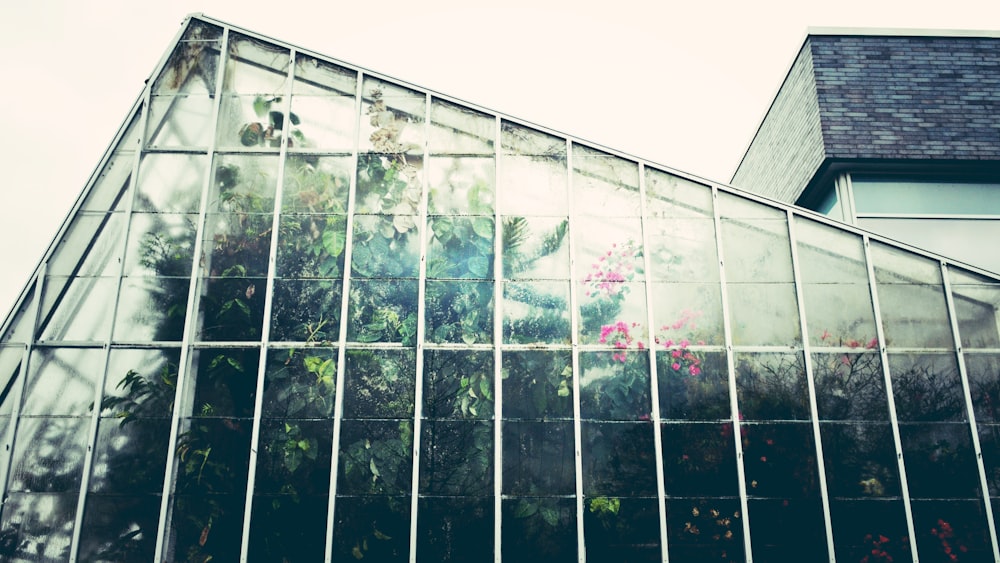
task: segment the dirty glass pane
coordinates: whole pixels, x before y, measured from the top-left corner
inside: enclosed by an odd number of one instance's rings
[[[428,143],[429,149],[433,154],[494,154],[496,121],[493,116],[435,98],[431,104],[431,124]]]
[[[980,424],[977,424],[977,431],[982,451],[982,456],[990,497],[994,499],[1000,495],[1000,425],[994,424]]]
[[[821,502],[817,499],[770,499],[764,500],[750,499],[748,508],[753,556],[754,561],[824,561],[829,560]]]
[[[432,157],[428,163],[429,183],[429,212],[433,214],[450,214],[492,215],[494,211],[495,160],[491,157],[456,157],[452,158]]]
[[[151,95],[146,134],[146,147],[153,149],[159,149],[179,147],[188,148],[206,147],[210,144],[212,129],[211,125],[214,108],[214,102],[211,97],[204,95],[181,95],[168,96]]]
[[[425,420],[422,425],[419,491],[421,495],[492,497],[494,489],[493,478],[493,426],[491,422],[481,421],[476,422],[445,420]]]
[[[79,490],[82,474],[90,417],[31,417],[23,416],[18,425],[15,445],[11,458],[11,470],[8,491],[74,492]]]
[[[427,252],[427,277],[433,279],[437,278],[454,279],[492,279],[494,259],[494,218],[485,216],[471,217],[449,216],[432,216],[427,218],[430,237]]]
[[[141,276],[123,278],[119,294],[113,336],[113,341],[122,342],[178,341],[182,340],[190,281],[190,277],[150,277]]]
[[[356,94],[357,72],[333,64],[303,53],[297,53],[295,64],[295,74],[296,80],[293,85],[293,94],[299,94],[317,96],[343,96],[352,97]]]
[[[567,419],[573,417],[573,375],[569,351],[510,351],[503,354],[503,418],[508,419]]]
[[[793,281],[787,219],[784,212],[747,200],[720,194],[720,213],[723,217],[721,233],[727,282],[756,283],[768,282],[772,283]]]
[[[170,418],[145,418],[125,417],[120,419],[112,418],[102,418],[99,424],[89,491],[93,493],[133,495],[142,494],[158,494],[162,491],[166,460],[169,446]]]
[[[667,348],[687,342],[684,346],[691,345],[719,345],[724,344],[723,319],[720,287],[718,283],[707,284],[687,283],[666,283],[652,282],[652,301],[654,316],[654,342]]]
[[[255,497],[252,512],[249,536],[249,554],[248,561],[257,562],[322,560],[324,555],[328,501],[328,497],[324,495],[317,495],[305,497],[288,494],[284,495],[262,496]]]
[[[337,350],[332,348],[310,348],[305,349],[285,348],[269,350],[261,412],[263,417],[307,419],[332,417],[335,399],[336,365]]]
[[[41,310],[51,312],[40,320],[40,340],[51,341],[105,341],[110,334],[111,320],[118,278],[106,277],[75,277],[71,278],[48,276]]]
[[[702,351],[673,343],[670,350],[657,352],[657,375],[659,390],[660,419],[677,420],[722,420],[731,419],[728,370],[725,352]]]
[[[998,321],[997,312],[1000,307],[1000,283],[954,268],[948,268],[956,315],[958,320],[962,346],[966,348],[1000,348],[1000,321]]]
[[[569,275],[569,257],[568,220],[563,217],[546,218],[511,216],[507,216],[502,218],[502,233],[504,277],[510,279],[567,279]]]
[[[494,550],[493,543],[493,502],[491,498],[421,498],[419,502],[417,557],[422,561],[480,561],[492,559]]]
[[[285,135],[289,136],[289,148],[295,147],[297,142],[302,143],[304,138],[301,132],[294,124],[298,116],[289,115],[290,124],[286,128],[285,119],[287,104],[280,95],[227,95],[222,97],[216,143],[219,148],[248,148],[275,153],[280,147],[282,139]]]
[[[802,288],[810,341],[813,346],[851,346],[852,342],[870,343],[877,347],[875,321],[872,307],[870,290],[868,284],[823,284],[805,283]]]
[[[195,494],[176,494],[173,498],[173,517],[166,552],[169,559],[183,557],[185,553],[203,559],[218,560],[231,560],[239,557],[245,497],[241,494],[215,494],[211,495]]]
[[[404,345],[411,346],[415,344],[417,321],[417,280],[405,280],[353,280],[351,284],[349,303],[348,340],[358,342],[400,342]]]
[[[582,422],[582,455],[584,492],[588,497],[611,496],[654,496],[656,492],[656,474],[652,424],[648,422],[586,422]]]
[[[270,341],[330,342],[339,340],[342,287],[342,280],[280,280],[274,280]]]
[[[915,422],[919,421],[934,422],[967,420],[966,405],[956,358],[953,354],[889,354],[889,366],[897,415],[900,421]]]
[[[304,525],[308,524],[300,517],[296,516],[301,500],[325,496],[328,491],[330,469],[333,422],[282,418],[262,420],[261,424],[254,495],[257,502],[271,505],[280,514],[273,514],[269,520],[277,522],[283,518],[300,521]]]
[[[27,384],[21,414],[26,415],[84,415],[91,412],[95,396],[95,388],[99,383],[100,375],[104,368],[104,350],[95,348],[35,348],[32,354]]]
[[[120,267],[121,251],[121,242],[125,232],[126,220],[125,213],[82,213],[78,214],[56,248],[52,257],[49,261],[46,273],[51,276],[64,275],[91,276],[104,276],[117,275]],[[122,203],[119,199],[118,206]]]
[[[469,345],[477,343],[491,343],[493,339],[493,301],[494,293],[493,282],[459,281],[427,281],[426,286],[426,340],[435,343],[463,343]]]
[[[727,288],[733,331],[733,340],[735,345],[797,345],[801,340],[800,325],[794,283],[728,283]]]
[[[616,283],[643,280],[645,276],[640,223],[638,219],[624,218],[581,218],[574,220],[574,226],[579,227],[576,236],[578,275],[584,276],[584,283],[591,285],[590,292],[596,292],[607,283]]]
[[[827,484],[830,496],[841,498],[866,498],[899,497],[901,493],[898,474],[898,467],[892,431],[888,423],[824,423],[820,425],[821,440],[824,449]]]
[[[206,164],[206,155],[182,154],[154,154],[144,154],[139,168],[138,189],[133,205],[133,210],[137,212],[195,212],[199,211]]]
[[[200,326],[196,338],[205,341],[257,341],[261,338],[267,282],[266,278],[236,276],[232,277],[203,278],[201,282],[204,290],[200,303]],[[240,274],[239,270],[231,273]],[[266,267],[266,261],[262,265]]]
[[[572,563],[577,561],[577,547],[576,500],[571,498],[546,498],[503,498],[502,503],[502,533],[501,548],[504,560],[522,561],[541,560],[553,563]]]
[[[601,420],[650,420],[650,383],[648,354],[640,352],[634,353],[604,351],[602,352],[580,352],[580,364],[582,372],[580,376],[581,414],[582,419]]]
[[[474,419],[492,419],[494,415],[494,364],[492,351],[462,351],[432,350],[425,353],[423,381],[424,385],[423,394],[424,402],[422,413],[425,418]]]
[[[389,155],[377,153],[366,153],[358,155],[358,166],[356,196],[356,214],[390,214],[394,216],[406,217],[419,215],[423,186],[421,182],[423,163],[422,159],[416,156]],[[401,219],[396,225],[398,233],[404,233],[413,227]],[[393,233],[387,231],[384,236],[389,239]]]
[[[268,269],[268,253],[270,245],[272,221],[272,214],[265,209],[259,212],[211,213],[206,218],[204,249],[206,256],[204,267],[211,277],[264,277]]]
[[[351,174],[349,158],[331,156],[321,157],[309,155],[305,156],[289,155],[286,160],[283,183],[282,210],[285,213],[318,214],[345,214],[347,210]],[[326,233],[320,229],[321,235]]]
[[[425,130],[426,100],[425,94],[368,76],[366,76],[362,87],[363,93],[361,113],[360,150],[385,154],[398,155],[410,152],[423,154],[426,136]]]
[[[406,418],[414,416],[414,393],[416,360],[414,350],[352,350],[347,353],[347,366],[345,372],[344,393],[344,416],[348,418]]]
[[[245,155],[232,154],[216,156],[212,188],[210,192],[209,205],[209,212],[242,216],[256,214],[264,214],[270,216],[274,208],[278,160],[277,156],[267,155]],[[239,234],[235,232],[228,235],[233,236]],[[241,235],[246,238],[251,235]]]
[[[826,284],[868,284],[868,274],[861,236],[834,228],[796,215],[794,223],[796,233],[798,257],[803,283]]]
[[[356,277],[416,277],[418,272],[420,251],[420,229],[418,225],[419,217],[415,215],[357,215],[354,220],[352,271]]]
[[[645,321],[647,321],[645,284],[641,282],[605,282],[593,279],[581,282],[580,311],[580,341],[589,344],[605,344],[621,349],[641,349],[649,345]]]
[[[645,562],[662,562],[659,531],[659,502],[654,499],[622,499],[602,497],[590,497],[585,501],[584,520],[584,542],[588,559],[594,561]]]
[[[869,500],[834,500],[830,503],[833,526],[834,548],[837,560],[854,561],[862,561],[867,556],[871,562],[874,556],[884,561],[906,561],[911,559],[905,512],[903,502],[899,500]]]
[[[8,539],[0,548],[0,554],[11,561],[37,562],[48,561],[68,561],[77,503],[77,494],[63,494],[15,493],[8,496],[4,503],[2,518],[0,522],[0,535]]]
[[[592,215],[610,217],[638,216],[640,212],[639,175],[637,163],[580,145],[574,143],[573,151],[574,174],[573,178],[574,200],[574,212],[579,215]]]
[[[968,423],[901,423],[899,426],[907,479],[911,498],[976,498],[980,495],[978,473]]]
[[[337,496],[333,530],[333,553],[336,561],[349,561],[359,559],[368,559],[372,561],[402,563],[409,561],[410,498],[401,496],[351,498]]]
[[[715,239],[715,225],[712,217],[706,218],[685,218],[649,219],[644,223],[649,236],[652,270],[651,279],[681,282],[702,282],[717,281],[719,277],[719,265],[717,247]]]
[[[736,357],[736,384],[741,416],[748,420],[808,420],[810,416],[808,387],[803,356],[799,353],[738,353]]]
[[[647,213],[650,218],[686,218],[693,217],[709,219],[713,217],[713,197],[711,188],[707,185],[694,182],[669,173],[646,166],[646,183],[645,187],[646,195]]]
[[[952,348],[954,344],[948,318],[939,265],[932,260],[905,252],[874,241],[871,247],[883,325],[889,347],[925,347]]]
[[[79,555],[80,561],[97,562],[128,561],[145,561],[154,559],[157,523],[159,518],[160,499],[158,495],[133,496],[117,495],[111,496],[89,495],[86,502],[80,538]]]
[[[666,502],[669,556],[672,561],[692,562],[707,561],[718,561],[726,563],[733,563],[744,560],[742,514],[738,499],[720,498],[693,498],[691,499],[668,499]]]
[[[103,213],[109,211],[122,203],[122,196],[126,193],[136,157],[134,149],[137,144],[136,139],[124,136],[98,175],[94,180],[94,184],[86,196],[76,220],[79,221],[79,217],[85,216],[83,212],[92,213],[96,212]],[[134,127],[139,116],[137,112],[133,119],[132,127]],[[80,256],[73,256],[72,260],[77,260]]]
[[[572,424],[568,421],[503,421],[503,494],[508,495],[549,496],[560,495],[570,495],[575,492],[574,435]]]
[[[413,431],[412,420],[345,420],[341,429],[337,495],[381,496],[406,494],[411,491]]]
[[[287,49],[233,32],[229,38],[229,49],[224,86],[225,91],[245,94],[268,93],[276,95],[285,91],[284,84],[287,80],[287,72],[290,61],[289,53]]]
[[[566,215],[568,211],[566,152],[566,140],[504,121],[502,125],[502,152],[498,182],[498,192],[502,194],[500,209],[502,214],[531,215]]]
[[[294,147],[331,150],[350,150],[353,146],[354,131],[356,125],[355,100],[357,72],[341,68],[306,55],[297,54],[291,109],[295,117],[291,122],[301,134],[294,139]]]
[[[254,401],[260,352],[258,348],[215,348],[192,351],[192,361],[193,373],[189,374],[189,385],[195,385],[195,393],[192,411],[196,416],[215,417],[251,417],[254,413]]]
[[[277,250],[277,276],[285,278],[338,278],[343,275],[347,217],[342,215],[296,215],[282,215],[279,226],[279,242]]]
[[[887,421],[889,417],[884,377],[880,355],[873,351],[868,353],[817,353],[812,355],[812,363],[819,418],[823,420],[872,420]]]
[[[568,283],[563,281],[545,282],[523,281],[525,282],[505,282],[503,286],[504,310],[503,332],[504,343],[530,344],[535,343],[570,343],[570,288]]]
[[[124,275],[190,276],[191,265],[196,234],[198,216],[193,214],[143,213],[133,213],[126,248]]]
[[[709,423],[667,423],[662,425],[663,460],[665,489],[668,497],[738,496],[738,482],[735,443],[733,436],[733,426],[731,422]]]
[[[163,70],[153,85],[152,91],[158,94],[171,93],[183,91],[192,93],[209,94],[214,92],[217,73],[218,57],[221,50],[222,28],[200,21],[192,19],[177,47],[168,60]]]
[[[911,501],[917,543],[918,555],[922,561],[989,561],[993,559],[984,507],[981,499],[963,501],[947,500]],[[956,559],[952,559],[950,555],[956,555]]]
[[[115,347],[110,352],[103,396],[101,416],[126,419],[169,417],[172,413],[180,356],[180,349],[132,349]]]
[[[746,423],[741,425],[746,479],[747,494],[752,497],[789,498],[819,498],[816,453],[812,424],[806,423]]]
[[[1000,423],[1000,356],[993,354],[966,354],[964,358],[975,415],[977,423]]]

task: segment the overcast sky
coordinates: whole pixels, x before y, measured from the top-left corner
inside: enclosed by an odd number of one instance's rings
[[[718,182],[728,181],[811,26],[935,29],[1000,29],[1000,0],[847,0],[811,2],[805,0],[663,1],[617,0],[613,2],[522,0],[492,2],[433,0],[345,2],[179,0],[156,2],[122,1],[36,0],[6,3],[0,23],[0,60],[6,105],[0,113],[0,157],[7,180],[0,198],[0,251],[5,270],[0,278],[0,320],[13,304],[137,96],[187,14],[198,12],[368,69]]]

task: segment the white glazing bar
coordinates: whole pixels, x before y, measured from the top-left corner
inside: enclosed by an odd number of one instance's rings
[[[857,226],[858,222],[858,216],[855,204],[852,181],[850,173],[844,173],[838,177],[842,183],[841,185],[845,198],[846,210],[845,217],[847,223]]]
[[[335,387],[335,395],[330,476],[324,563],[331,563],[333,558],[333,546],[339,454],[340,432],[342,424],[344,387],[350,287],[351,277],[351,264],[353,252],[353,230],[357,180],[357,173],[364,74],[360,72],[355,76],[357,81],[355,91],[353,142],[348,198],[345,240],[342,297],[339,328],[337,371]]]
[[[167,530],[172,512],[171,497],[175,483],[174,449],[179,432],[181,411],[187,402],[181,400],[184,392],[188,392],[189,365],[192,343],[198,320],[198,297],[201,287],[199,277],[201,264],[199,258],[202,254],[208,202],[213,174],[212,160],[216,146],[217,130],[225,71],[228,60],[229,27],[223,27],[221,42],[222,47],[218,63],[211,118],[211,137],[207,154],[208,162],[204,175],[197,227],[192,254],[191,278],[187,300],[181,350],[171,422],[170,434],[166,456],[166,464],[164,482],[161,497],[161,502],[154,561],[166,561],[171,554],[166,553],[168,538]]]
[[[997,531],[995,525],[995,518],[990,500],[989,487],[976,420],[974,406],[972,399],[967,367],[965,363],[957,312],[955,306],[947,263],[941,261],[941,272],[945,291],[950,323],[954,340],[955,352],[957,357],[959,370],[961,377],[966,408],[979,477],[982,496],[985,503],[985,510],[994,561],[1000,561],[1000,545],[998,545]]]
[[[502,559],[502,448],[502,408],[503,404],[502,357],[501,347],[503,335],[502,284],[502,220],[500,214],[502,194],[499,189],[501,146],[501,122],[499,117],[494,117],[494,124],[494,237],[494,254],[493,269],[494,291],[493,295],[494,311],[493,343],[494,373],[494,538],[494,563],[501,563]]]
[[[414,423],[412,443],[412,457],[409,556],[410,563],[416,563],[417,537],[417,526],[419,491],[420,452],[422,421],[424,342],[426,335],[426,263],[428,242],[429,238],[428,233],[427,216],[429,191],[428,186],[428,165],[429,155],[428,132],[430,120],[430,95],[425,93],[424,102],[425,106],[422,168],[419,176],[422,182],[418,224],[420,229],[420,258],[418,274],[418,291],[416,345],[416,368],[414,390]]]
[[[252,428],[241,543],[240,562],[246,562],[249,555],[249,546],[250,530],[260,437],[262,410],[272,312],[274,305],[274,283],[284,185],[284,177],[288,145],[291,128],[290,111],[292,88],[295,78],[295,62],[296,52],[293,48],[289,54],[289,68],[287,72],[284,96],[290,103],[284,104],[282,124],[287,124],[287,131],[282,131],[279,150],[279,158],[276,182],[266,281],[265,301],[254,403]]]
[[[118,246],[118,255],[117,278],[115,282],[114,301],[111,306],[109,327],[103,345],[104,350],[102,368],[97,377],[93,399],[93,410],[89,427],[87,445],[83,465],[83,470],[70,549],[69,562],[74,562],[78,559],[79,543],[88,489],[91,476],[94,452],[96,447],[97,433],[102,410],[103,391],[106,383],[111,349],[111,344],[118,307],[118,297],[121,293],[125,268],[125,253],[131,229],[131,220],[135,197],[141,153],[141,149],[145,143],[145,131],[149,113],[151,89],[148,84],[143,93],[143,102],[137,125],[138,129],[134,156],[128,182],[124,214],[125,224]]]
[[[576,496],[577,536],[577,554],[579,563],[586,563],[584,528],[584,504],[582,450],[581,379],[579,355],[580,351],[579,332],[580,317],[578,291],[576,280],[576,242],[574,221],[575,217],[575,198],[573,192],[573,153],[571,140],[567,139],[565,143],[566,153],[566,171],[567,201],[570,212],[569,233],[568,238],[570,258],[570,293],[571,333],[574,411],[574,453]]]
[[[869,280],[870,290],[876,321],[875,325],[879,346],[880,359],[882,364],[889,413],[900,479],[901,493],[904,505],[910,549],[914,562],[918,561],[918,555],[916,541],[916,536],[904,463],[899,426],[895,405],[885,337],[873,263],[870,246],[870,240],[867,235],[863,235],[864,251]]]
[[[656,358],[657,348],[654,335],[655,327],[653,290],[654,286],[651,280],[652,264],[652,251],[646,222],[648,215],[646,196],[646,177],[645,164],[639,163],[639,174],[640,217],[642,234],[643,262],[646,296],[648,351],[651,397],[651,420],[654,426],[654,448],[657,488],[657,496],[662,562],[669,563],[667,523],[665,500],[666,495],[663,456],[662,431],[659,398],[658,371]]]
[[[713,185],[713,215],[715,226],[716,243],[719,262],[720,287],[723,318],[724,339],[726,351],[731,413],[734,441],[736,450],[738,486],[742,518],[745,559],[747,563],[752,563],[753,554],[751,548],[751,542],[745,474],[740,415],[737,394],[735,366],[731,320],[726,278],[724,250],[722,240],[722,222],[718,207],[718,187]]]
[[[828,554],[828,560],[833,563],[836,559],[829,497],[827,487],[824,454],[821,437],[816,390],[814,379],[810,344],[804,299],[803,280],[800,268],[795,223],[795,216],[789,208],[787,212],[787,218],[792,264],[796,295],[799,313],[801,338],[809,397],[810,413],[816,451],[818,482],[820,489]]]

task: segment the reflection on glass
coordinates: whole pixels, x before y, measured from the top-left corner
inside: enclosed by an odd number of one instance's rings
[[[575,492],[574,446],[573,429],[570,422],[558,421],[546,422],[536,421],[504,421],[503,426],[503,491],[505,495],[544,496],[569,495]]]
[[[653,428],[650,422],[601,423],[593,422],[582,422],[583,463],[583,485],[585,494],[599,499],[600,495],[619,496],[654,496],[656,491],[656,478],[653,442]]]
[[[333,552],[335,560],[340,561],[365,560],[401,563],[409,561],[410,498],[399,496],[375,497],[337,497],[334,521]]]
[[[503,418],[508,419],[567,419],[573,417],[573,388],[571,359],[569,351],[512,351],[503,353]]]
[[[159,496],[98,496],[90,495],[88,499],[84,511],[79,551],[79,560],[84,561],[145,561],[154,559],[156,530],[159,514],[160,500]]]
[[[956,423],[900,423],[899,428],[906,474],[911,498],[976,498],[980,496],[978,473],[968,425]]]
[[[891,427],[887,424],[821,423],[820,428],[821,438],[824,450],[827,485],[830,496],[844,498],[872,498],[899,497],[901,493],[898,477],[898,467]]]
[[[5,540],[0,545],[0,555],[12,561],[68,561],[76,511],[77,494],[34,494],[14,493],[5,498],[3,514],[0,520],[0,534]]]
[[[658,508],[658,501],[654,499],[636,499],[596,496],[585,499],[584,522],[584,542],[588,559],[596,561],[649,562],[661,560]]]
[[[568,219],[561,217],[549,218],[545,217],[505,216],[502,221],[504,277],[508,279],[567,279],[569,274]]]
[[[735,563],[744,560],[742,513],[738,499],[722,498],[693,498],[691,499],[668,499],[666,502],[669,556],[671,560],[682,561],[720,561],[724,563]]]
[[[817,353],[812,355],[813,372],[819,416],[821,420],[888,420],[888,406],[880,356],[875,352],[861,353]]]
[[[493,502],[491,498],[460,498],[421,498],[418,504],[419,517],[418,524],[417,558],[423,561],[478,561],[491,560],[493,556]]]
[[[505,282],[503,286],[504,312],[503,333],[504,343],[529,344],[568,344],[570,340],[570,316],[569,312],[570,290],[569,283],[562,281],[525,281],[521,282]]]
[[[763,353],[756,354],[742,353],[736,357],[737,393],[742,417],[748,420],[806,420],[810,417],[808,393],[804,361],[801,354]]]
[[[924,421],[931,422],[967,420],[966,407],[962,385],[955,354],[906,354],[896,353],[889,355],[889,366],[897,415],[900,421]]]
[[[668,497],[738,496],[738,486],[735,443],[732,436],[733,430],[732,423],[698,423],[688,424],[670,423],[662,425],[663,458],[665,489]]]
[[[717,352],[705,352],[685,348],[678,344],[669,351],[657,353],[657,374],[659,389],[659,402],[661,419],[680,420],[722,420],[731,418],[728,371],[725,353]]]
[[[576,500],[571,498],[549,498],[545,497],[509,498],[502,499],[502,531],[501,548],[504,560],[523,561],[542,560],[554,563],[571,563],[577,561],[577,545]]]
[[[348,418],[405,418],[412,417],[414,409],[415,353],[411,350],[350,350],[347,355],[347,368],[345,372],[345,383],[344,416]]]
[[[422,425],[420,473],[419,491],[423,495],[493,497],[493,428],[491,423],[447,420],[426,420]]]
[[[582,419],[601,420],[650,420],[650,384],[648,354],[634,353],[627,356],[623,353],[606,351],[604,352],[587,352],[579,354],[582,372],[580,376],[581,414]]]

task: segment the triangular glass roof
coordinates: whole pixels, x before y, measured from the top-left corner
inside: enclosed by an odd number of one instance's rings
[[[999,281],[988,274],[794,208],[641,160],[401,82],[202,16],[191,16],[160,64],[3,327],[0,349],[0,494],[0,555],[14,561],[424,560],[693,561],[900,558],[960,552],[964,558],[999,559],[992,507],[1000,486]]]

